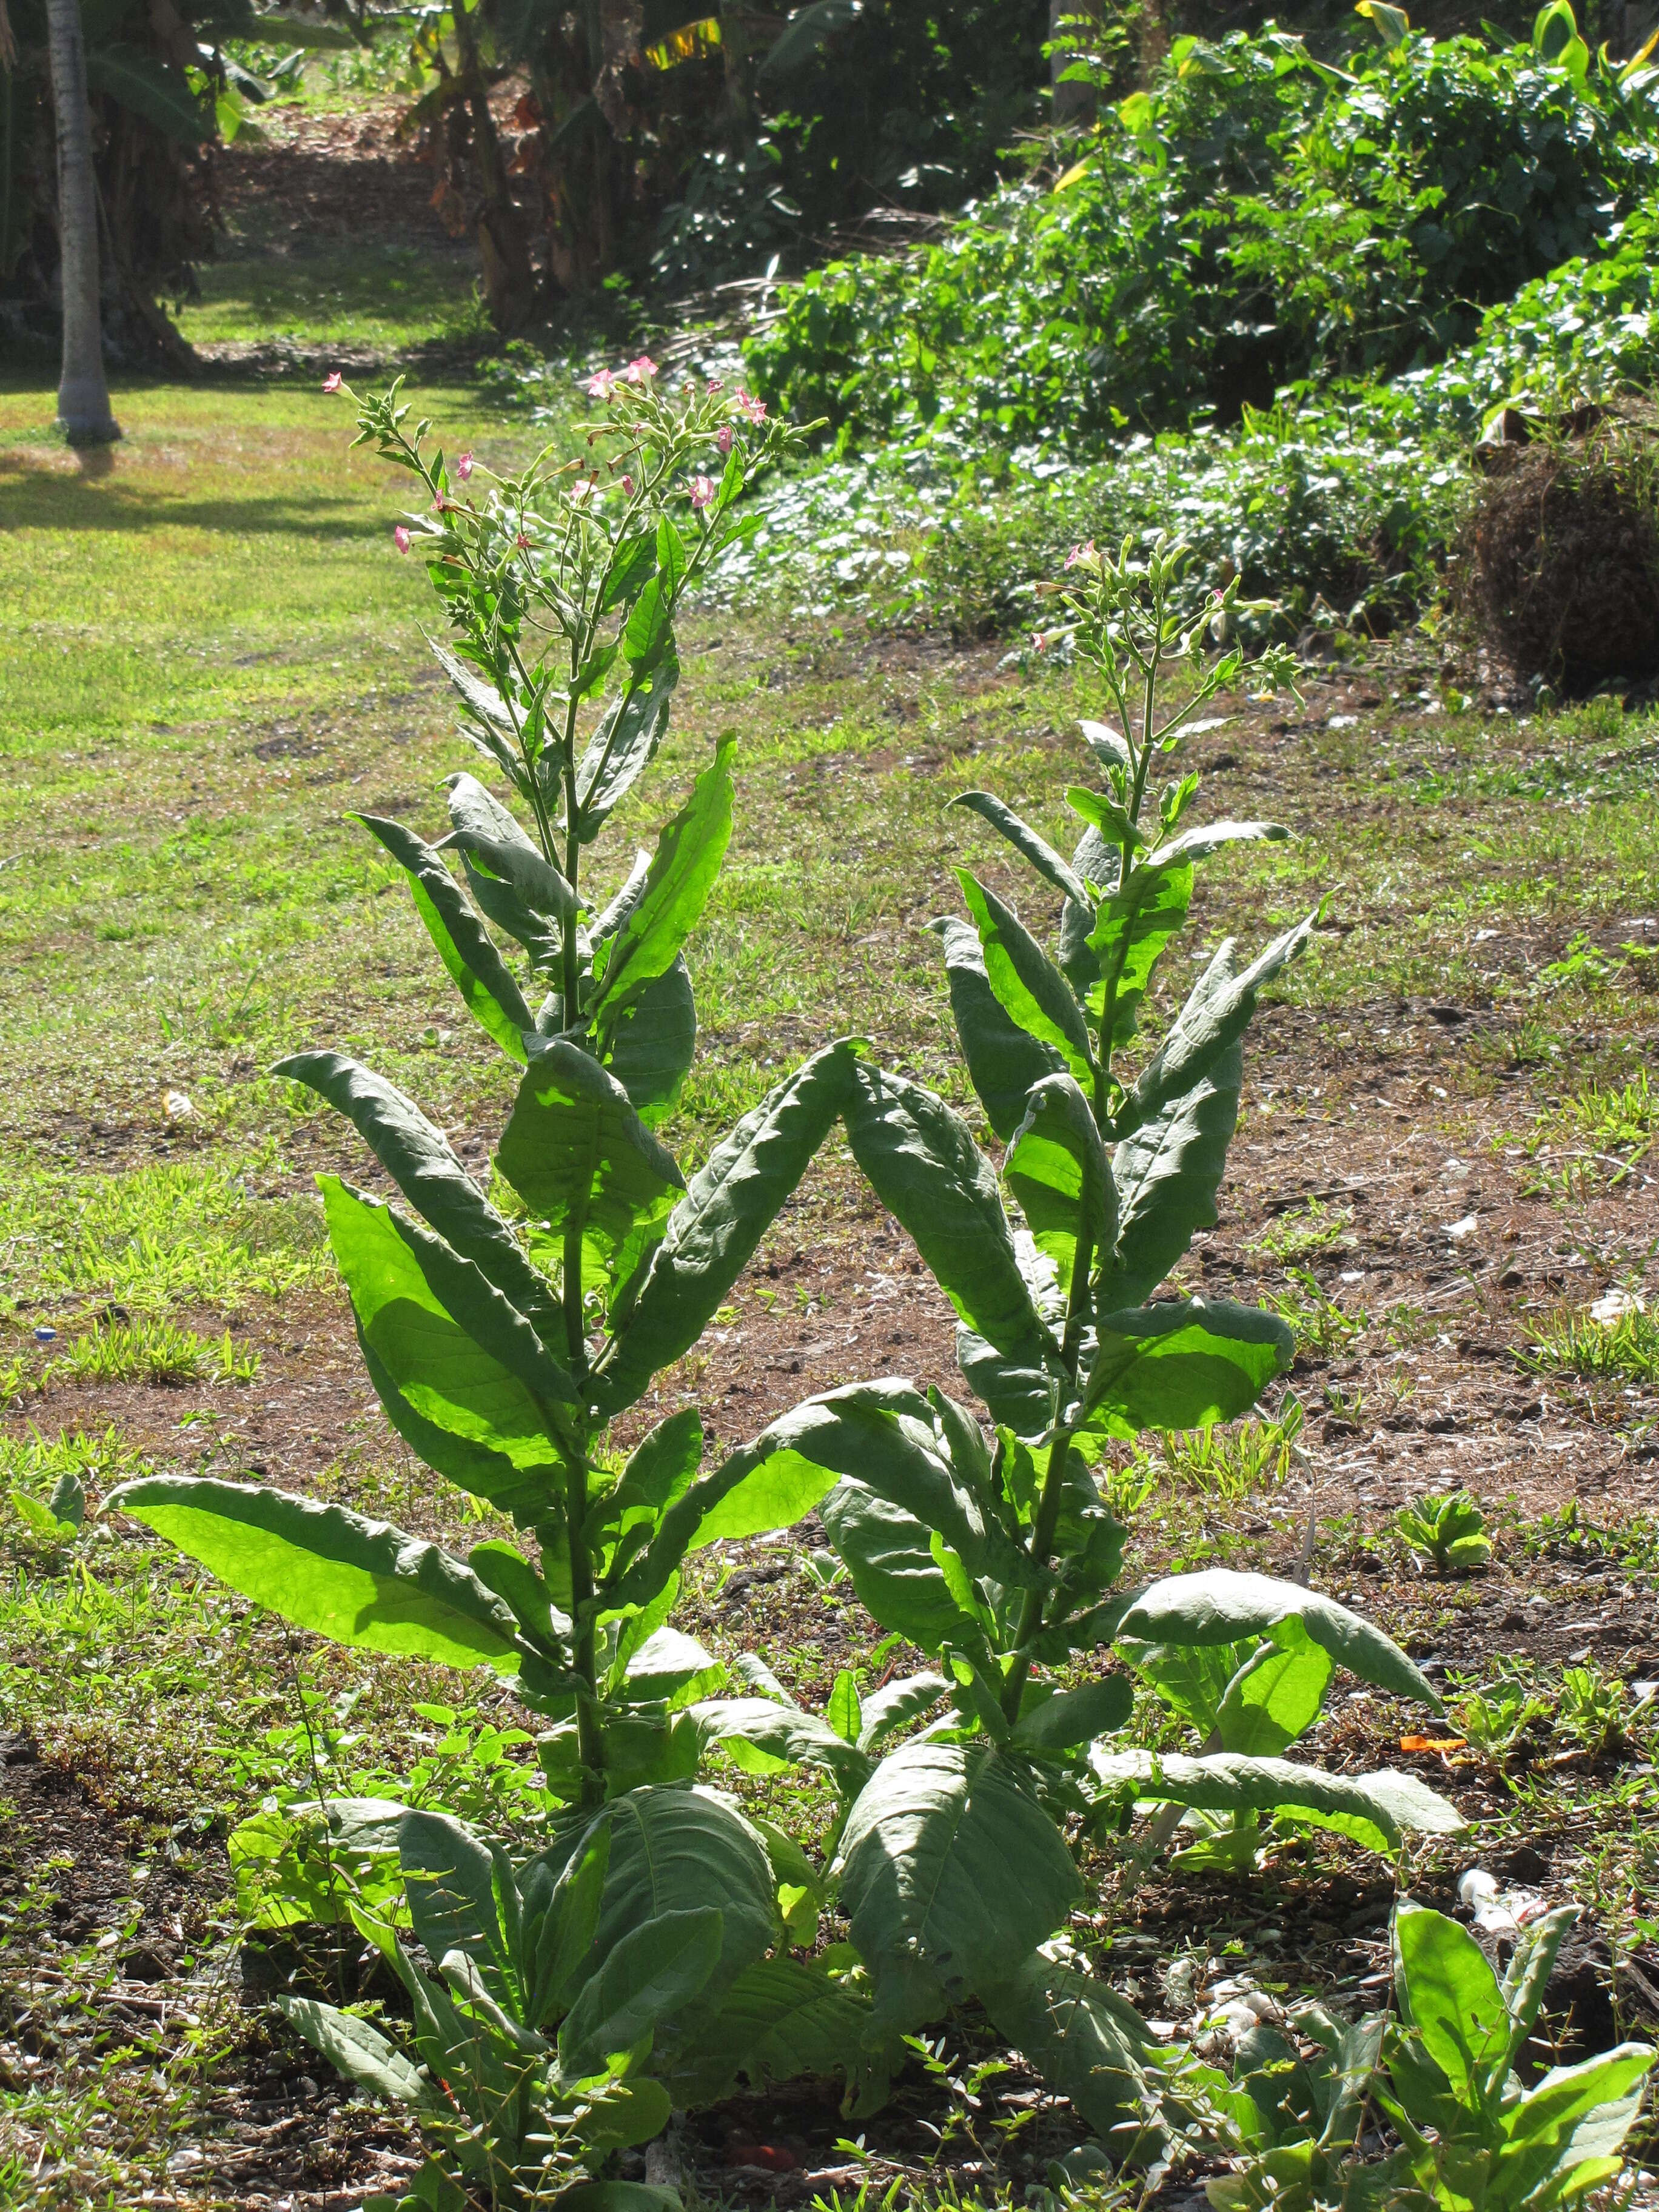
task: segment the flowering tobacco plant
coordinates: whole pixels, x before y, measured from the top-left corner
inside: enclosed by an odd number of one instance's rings
[[[369,1068],[329,1049],[301,1053],[280,1066],[349,1117],[400,1194],[390,1204],[333,1174],[320,1178],[330,1231],[370,1378],[392,1425],[428,1468],[510,1517],[521,1540],[484,1540],[463,1557],[381,1521],[271,1487],[175,1476],[131,1482],[112,1500],[252,1599],[337,1642],[499,1674],[548,1725],[538,1743],[555,1840],[526,1866],[452,1819],[363,1800],[320,1806],[336,1844],[330,1891],[402,1975],[415,2008],[415,2059],[331,2007],[290,2003],[293,2022],[349,2074],[414,2105],[436,2151],[412,2203],[543,2206],[617,2145],[654,2134],[674,2101],[717,2094],[735,2077],[842,2068],[852,2100],[880,2081],[880,2045],[861,2046],[870,2007],[823,1966],[783,1957],[779,1884],[794,1885],[802,1854],[694,1782],[706,1734],[689,1707],[719,1676],[708,1652],[666,1624],[688,1550],[790,1522],[812,1501],[769,1443],[703,1470],[704,1431],[694,1408],[661,1420],[625,1458],[608,1445],[609,1425],[698,1339],[853,1090],[854,1047],[821,1051],[735,1127],[690,1182],[655,1132],[683,1084],[696,1037],[694,991],[682,948],[709,896],[731,830],[731,743],[722,740],[684,805],[601,904],[583,882],[584,853],[657,751],[679,673],[674,621],[686,592],[744,528],[732,512],[748,485],[790,441],[746,395],[665,386],[643,360],[589,388],[602,407],[575,461],[544,455],[520,477],[495,479],[467,456],[449,467],[392,391],[360,404],[360,434],[418,481],[427,503],[404,522],[449,615],[450,641],[433,647],[457,690],[465,734],[523,815],[471,773],[449,779],[450,834],[435,848],[392,820],[362,818],[407,876],[416,910],[466,1006],[521,1074],[495,1155],[499,1206],[416,1104]],[[404,1952],[386,1915],[400,1894],[434,1972]]]
[[[1455,1808],[1407,1776],[1334,1776],[1278,1757],[1310,1717],[1334,1666],[1431,1705],[1435,1695],[1404,1652],[1342,1606],[1263,1576],[1216,1571],[1166,1578],[1133,1598],[1114,1595],[1124,1539],[1092,1471],[1108,1442],[1237,1417],[1291,1361],[1291,1332],[1270,1312],[1194,1297],[1151,1298],[1213,1209],[1243,1079],[1241,1040],[1260,991],[1307,943],[1311,915],[1246,964],[1224,942],[1160,1043],[1132,1078],[1124,1067],[1156,962],[1185,923],[1196,865],[1225,845],[1285,835],[1267,823],[1187,823],[1196,775],[1151,793],[1151,772],[1204,703],[1245,672],[1237,650],[1206,660],[1204,635],[1231,618],[1236,586],[1194,625],[1171,611],[1185,549],[1160,540],[1144,562],[1080,548],[1059,586],[1060,633],[1098,671],[1116,720],[1083,724],[1103,781],[1066,793],[1084,827],[1069,863],[989,793],[962,796],[1063,902],[1055,957],[971,869],[958,871],[972,920],[939,922],[956,1024],[974,1088],[1006,1151],[1000,1176],[943,1101],[885,1074],[887,1153],[854,1141],[854,1157],[912,1237],[958,1314],[958,1365],[991,1424],[943,1393],[895,1379],[830,1392],[774,1425],[797,1455],[836,1478],[818,1511],[859,1595],[878,1620],[939,1661],[952,1710],[884,1756],[848,1698],[821,1719],[791,1708],[781,1690],[698,1709],[733,1744],[828,1768],[843,1795],[828,1881],[872,1980],[876,2021],[909,2030],[970,1996],[1121,2154],[1144,2155],[1160,2142],[1188,2059],[1159,2046],[1130,2008],[1050,1942],[1084,1894],[1060,1820],[1126,1826],[1137,1802],[1205,1808],[1244,1818],[1264,1808],[1395,1850],[1405,1829],[1458,1826]],[[1066,1683],[1060,1670],[1114,1645],[1182,1711],[1227,1724],[1194,1758],[1112,1750],[1133,1704],[1127,1672]],[[1164,709],[1159,687],[1172,663],[1193,678],[1184,706]],[[1278,657],[1257,669],[1264,682],[1289,673]]]

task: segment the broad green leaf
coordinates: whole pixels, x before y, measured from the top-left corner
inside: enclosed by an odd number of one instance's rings
[[[670,654],[672,640],[672,595],[655,574],[643,586],[629,611],[621,638],[623,654],[632,670],[642,676],[652,672]]]
[[[475,778],[464,772],[447,778],[451,830],[449,841],[472,861],[474,872],[482,870],[505,884],[532,914],[564,922],[573,919],[581,903],[572,885],[522,829],[516,817]]]
[[[1140,1594],[1124,1616],[1119,1632],[1122,1639],[1153,1644],[1231,1645],[1272,1635],[1280,1622],[1298,1620],[1310,1639],[1352,1674],[1396,1696],[1437,1706],[1440,1700],[1413,1662],[1381,1630],[1329,1598],[1267,1576],[1217,1569],[1164,1578]]]
[[[704,1701],[689,1708],[706,1745],[720,1744],[743,1770],[753,1773],[775,1772],[792,1765],[812,1765],[836,1776],[844,1789],[856,1790],[868,1777],[872,1762],[855,1747],[848,1744],[820,1717],[765,1698]]]
[[[526,2018],[531,2027],[541,2030],[552,2013],[569,2005],[597,1933],[610,1855],[611,1831],[609,1820],[603,1819],[588,1826],[577,1849],[553,1885],[537,1935]]]
[[[1013,1731],[1015,1746],[1054,1752],[1073,1748],[1119,1730],[1127,1723],[1133,1707],[1133,1691],[1129,1677],[1121,1673],[1045,1698],[1023,1713]]]
[[[1085,886],[1057,852],[998,799],[987,792],[970,789],[948,803],[975,812],[1014,847],[1050,887],[1084,908],[1092,905]]]
[[[443,2101],[411,2063],[370,2022],[318,2001],[278,1991],[273,2001],[290,2025],[337,2070],[375,2094],[423,2113],[436,2113]]]
[[[1292,1332],[1276,1316],[1255,1309],[1194,1298],[1101,1316],[1097,1346],[1085,1385],[1086,1429],[1093,1434],[1131,1440],[1147,1430],[1168,1431],[1201,1428],[1235,1419],[1249,1409],[1269,1382],[1290,1370],[1294,1352]]]
[[[1159,867],[1185,865],[1202,860],[1230,844],[1248,842],[1281,842],[1289,838],[1289,829],[1274,822],[1223,820],[1188,830],[1157,847],[1151,857],[1151,864]]]
[[[711,765],[700,775],[687,802],[662,831],[643,890],[609,946],[601,977],[596,954],[596,989],[586,1011],[589,1022],[605,1029],[672,964],[702,912],[724,856],[732,826],[731,764],[736,739],[722,739]]]
[[[675,2064],[670,2081],[677,2104],[696,2108],[724,2100],[741,2081],[759,2094],[773,2084],[846,2075],[854,2118],[885,2102],[889,2065],[896,2059],[872,2033],[869,2001],[830,1976],[818,1961],[778,1958],[758,1961],[739,1975]]]
[[[697,1340],[828,1133],[848,1092],[856,1047],[842,1042],[821,1050],[776,1087],[717,1145],[675,1207],[636,1300],[599,1364],[594,1382],[600,1401],[610,1413],[634,1402],[658,1370],[682,1356]]]
[[[639,1508],[659,1515],[684,1494],[697,1474],[706,1439],[702,1419],[695,1407],[683,1407],[663,1419],[638,1443],[626,1463],[611,1502],[624,1515]]]
[[[1144,864],[1132,872],[1125,889],[1113,893],[1101,906],[1086,944],[1097,969],[1086,994],[1087,1006],[1109,1032],[1114,1050],[1122,1048],[1133,1036],[1152,971],[1167,944],[1184,926],[1191,895],[1194,872],[1190,865],[1161,868]]]
[[[850,1746],[857,1746],[862,1728],[861,1703],[855,1678],[850,1670],[842,1669],[836,1674],[825,1712],[825,1718],[834,1732]]]
[[[675,1103],[692,1061],[696,1037],[696,1018],[691,977],[682,955],[621,1012],[601,1039],[599,1057],[611,1075],[622,1085],[635,1110],[648,1127],[656,1127]]]
[[[720,1959],[724,1922],[719,1907],[709,1904],[695,1909],[666,1912],[635,1926],[608,1952],[599,1970],[584,1984],[559,2033],[560,2068],[567,2080],[578,2081],[601,2072],[609,2057],[629,2051],[669,2014],[683,2009],[704,1989]]]
[[[1000,2034],[1027,2060],[1110,2148],[1114,2164],[1135,2166],[1150,2163],[1166,2141],[1158,2085],[1169,2055],[1130,2004],[1091,1976],[1036,1954],[982,1989],[983,2003]]]
[[[972,1084],[996,1135],[1006,1141],[1024,1115],[1028,1094],[1034,1085],[1066,1066],[1065,1055],[1019,1027],[1003,1007],[990,986],[977,933],[971,925],[950,916],[929,926],[942,941],[953,1018]]]
[[[533,969],[544,979],[562,980],[562,938],[560,930],[524,901],[509,882],[479,865],[470,852],[461,850],[463,870],[472,901],[489,921],[514,938],[526,951]]]
[[[520,1895],[509,1857],[501,1845],[488,1844],[458,1818],[422,1808],[407,1813],[398,1831],[398,1854],[414,1934],[432,1960],[441,1962],[451,1953],[460,1952],[477,1967],[486,1991],[497,2002],[516,2011],[530,1995],[522,1967]]]
[[[665,1624],[654,1628],[630,1650],[624,1634],[614,1678],[607,1686],[610,1694],[635,1703],[670,1704],[683,1702],[685,1692],[694,1698],[715,1685],[724,1672],[720,1663],[694,1637]]]
[[[476,668],[437,641],[428,637],[428,641],[435,657],[459,694],[465,711],[475,723],[502,738],[512,738],[517,735],[514,720],[499,691]]]
[[[458,1255],[448,1243],[392,1206],[386,1212],[398,1239],[411,1253],[437,1306],[522,1384],[550,1420],[556,1418],[550,1409],[578,1398],[577,1386],[568,1370],[550,1354],[542,1333],[486,1279],[481,1269]],[[562,1316],[554,1323],[563,1338]]]
[[[540,1328],[556,1310],[548,1285],[530,1263],[503,1219],[465,1173],[444,1136],[406,1096],[362,1065],[332,1051],[311,1051],[278,1061],[272,1073],[308,1085],[350,1121],[413,1209],[465,1260],[471,1261],[519,1312]]]
[[[1063,906],[1058,942],[1059,963],[1079,998],[1088,1004],[1091,988],[1100,978],[1100,957],[1091,943],[1097,915],[1092,894],[1089,903],[1082,906],[1069,898]],[[1085,884],[1109,896],[1117,884],[1122,859],[1092,825],[1085,828],[1074,848],[1071,867]]]
[[[1040,1572],[981,1509],[980,1502],[957,1481],[941,1450],[930,1403],[905,1382],[891,1379],[846,1386],[805,1401],[769,1425],[740,1455],[750,1463],[740,1481],[730,1485],[705,1514],[696,1530],[694,1548],[786,1524],[775,1517],[783,1501],[795,1505],[794,1520],[811,1510],[840,1477],[850,1477],[911,1515],[928,1531],[938,1530],[974,1574],[994,1572],[1004,1582],[1033,1582]]]
[[[1092,1083],[1092,1053],[1082,1008],[1061,971],[1053,964],[1019,921],[1017,915],[964,867],[956,871],[978,933],[990,988],[1012,1020],[1033,1037],[1060,1052],[1073,1074],[1085,1086]]]
[[[1243,1080],[1243,1047],[1236,1041],[1189,1091],[1168,1101],[1159,1113],[1116,1146],[1112,1163],[1121,1212],[1115,1265],[1100,1290],[1103,1303],[1124,1308],[1146,1301],[1188,1248],[1194,1231],[1216,1224],[1215,1200],[1237,1119]]]
[[[671,659],[656,667],[648,682],[632,682],[609,708],[593,733],[577,769],[577,831],[580,843],[591,843],[609,816],[656,753],[668,725],[670,700],[678,676],[678,663]]]
[[[562,1482],[545,1417],[529,1390],[458,1324],[434,1294],[386,1206],[331,1177],[322,1179],[331,1241],[345,1279],[368,1376],[396,1431],[426,1463],[526,1526],[544,1514],[550,1492]]]
[[[418,836],[394,821],[370,815],[357,817],[409,874],[415,905],[447,970],[471,1013],[508,1055],[522,1063],[525,1058],[523,1033],[533,1027],[533,1018],[517,984],[485,930],[478,922],[441,856]]]
[[[881,1201],[914,1238],[922,1259],[964,1323],[1005,1356],[1041,1364],[1046,1340],[1015,1255],[1012,1234],[1000,1200],[995,1173],[958,1116],[935,1095],[902,1077],[864,1063],[855,1063],[842,1114],[854,1157]]]
[[[915,1516],[854,1480],[842,1480],[822,1502],[819,1510],[830,1545],[846,1565],[860,1601],[885,1630],[901,1634],[919,1650],[935,1655],[947,1644],[971,1642],[976,1630],[974,1621],[963,1614],[931,1547],[930,1532]]]
[[[772,1946],[778,1934],[775,1888],[764,1844],[750,1823],[721,1797],[700,1788],[668,1787],[636,1790],[615,1800],[606,1811],[613,1835],[597,1937],[597,1963],[601,1965],[634,1928],[662,1914],[717,1906],[722,1914],[721,1954],[707,1990],[711,2002]]]
[[[1131,817],[1126,807],[1110,794],[1088,787],[1069,786],[1065,793],[1066,804],[1108,843],[1121,850],[1126,844],[1138,850],[1146,848],[1147,840],[1137,820]]]
[[[948,1686],[942,1676],[928,1670],[896,1680],[873,1690],[863,1701],[863,1723],[858,1747],[865,1752],[874,1752],[888,1737],[931,1710],[945,1693]]]
[[[514,1410],[527,1425],[511,1440],[499,1431],[474,1400],[460,1414],[465,1434],[421,1413],[399,1387],[358,1323],[356,1334],[369,1379],[394,1430],[422,1462],[473,1495],[488,1500],[524,1528],[544,1517],[551,1497],[564,1488],[562,1464],[527,1395],[511,1393]],[[433,1402],[429,1371],[420,1368],[421,1347],[400,1330],[395,1332],[427,1382],[428,1403]],[[414,1337],[428,1335],[431,1309],[415,1320]],[[465,1333],[455,1329],[444,1346],[452,1354],[459,1348]],[[475,1345],[466,1358],[483,1371],[485,1357]],[[484,1429],[496,1437],[495,1444],[478,1440]]]
[[[1303,1621],[1294,1614],[1274,1625],[1273,1643],[1263,1645],[1236,1675],[1221,1702],[1215,1723],[1221,1750],[1255,1757],[1276,1757],[1305,1732],[1319,1714],[1334,1665],[1329,1653],[1310,1638]]]
[[[124,42],[94,46],[85,56],[87,89],[109,95],[181,147],[199,148],[212,135],[212,121],[181,72],[153,54]]]
[[[587,1053],[562,1039],[536,1050],[526,1068],[495,1157],[499,1171],[545,1225],[545,1234],[556,1247],[573,1231],[582,1237],[585,1280],[614,1283],[626,1279],[659,1240],[683,1178],[676,1163],[637,1115],[621,1084]]]
[[[908,1996],[902,1960],[911,1955],[954,2001],[1006,1979],[1010,1959],[1022,1959],[1062,1923],[1083,1892],[1076,1870],[1055,1826],[1036,1800],[1019,1763],[984,1745],[916,1742],[904,1743],[884,1759],[849,1811],[836,1868],[841,1902],[854,1943],[875,1980],[879,2011]]]
[[[1414,1778],[1385,1769],[1361,1775],[1338,1774],[1278,1758],[1253,1759],[1224,1753],[1197,1757],[1139,1751],[1105,1752],[1097,1747],[1090,1753],[1090,1765],[1103,1793],[1133,1790],[1143,1805],[1169,1802],[1238,1814],[1282,1812],[1313,1825],[1331,1827],[1379,1852],[1395,1853],[1406,1830],[1450,1834],[1464,1825],[1455,1808]]]
[[[975,1332],[963,1327],[957,1329],[956,1341],[957,1363],[966,1382],[988,1409],[994,1422],[1024,1437],[1036,1437],[1046,1431],[1054,1416],[1056,1379],[1039,1358],[1006,1358]]]
[[[1196,985],[1171,1029],[1134,1085],[1129,1099],[1136,1125],[1157,1116],[1171,1099],[1182,1097],[1214,1068],[1230,1047],[1241,1036],[1254,1012],[1259,992],[1305,947],[1318,916],[1317,908],[1296,927],[1274,940],[1241,973],[1233,972],[1233,941],[1225,939]]]
[[[1395,2000],[1402,2018],[1452,2083],[1471,2102],[1481,2080],[1509,2050],[1509,2017],[1497,1977],[1474,1938],[1455,1921],[1404,1898],[1395,1908],[1392,1930]]]
[[[1006,1154],[1002,1170],[1039,1247],[1054,1265],[1060,1288],[1070,1292],[1080,1241],[1086,1239],[1090,1252],[1108,1266],[1117,1241],[1119,1200],[1112,1173],[1088,1099],[1069,1075],[1059,1074],[1044,1079],[1030,1093],[1025,1115]]]
[[[1499,2186],[1511,2179],[1512,2170],[1541,2150],[1548,2158],[1538,2179],[1555,2169],[1567,2174],[1589,2161],[1605,2160],[1614,2163],[1638,2116],[1643,2086],[1659,2056],[1649,2045],[1628,2043],[1575,2065],[1552,2069],[1506,2113],[1508,2142],[1498,2156]],[[1523,2201],[1521,2188],[1504,2191],[1505,2204]]]
[[[382,1522],[272,1489],[202,1477],[153,1476],[122,1486],[111,1494],[106,1506],[141,1520],[232,1588],[298,1626],[340,1643],[466,1668],[485,1663],[509,1674],[517,1668],[516,1626],[509,1609],[461,1563],[441,1547]]]

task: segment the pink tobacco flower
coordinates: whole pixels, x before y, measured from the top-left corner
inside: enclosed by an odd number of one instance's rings
[[[337,370],[329,374],[324,381],[322,387],[323,392],[330,394],[338,392],[342,388],[343,381],[342,373]]]
[[[470,451],[460,454],[456,463],[456,472],[460,480],[465,482],[470,479],[474,469],[474,459]]]
[[[531,549],[531,542],[528,537],[521,532],[517,536],[514,541],[515,550],[523,552],[528,552]]]
[[[622,489],[625,494],[631,496],[635,489],[635,484],[631,475],[624,473],[620,480]]]
[[[393,534],[395,543],[400,553],[407,553],[410,544],[410,533],[405,526],[399,525],[395,527]]]
[[[719,452],[723,455],[729,454],[732,448],[733,434],[732,427],[728,424],[722,425],[717,433],[715,441]]]
[[[735,396],[735,404],[739,413],[752,424],[758,425],[765,420],[767,410],[766,404],[740,386]]]
[[[569,496],[573,503],[581,503],[591,496],[595,489],[594,482],[588,478],[577,478],[570,488]]]
[[[716,488],[713,480],[706,475],[698,474],[691,480],[690,498],[694,509],[701,510],[709,506],[716,495]]]
[[[722,380],[717,378],[710,378],[708,381],[707,390],[710,395],[716,394],[724,389]]]
[[[1066,570],[1088,563],[1096,556],[1096,544],[1092,540],[1085,544],[1075,545],[1068,555],[1064,564]]]
[[[623,372],[624,380],[629,384],[637,385],[647,382],[659,374],[659,366],[648,356],[641,355],[629,363]]]
[[[607,399],[612,395],[617,382],[616,374],[607,368],[600,370],[587,380],[584,388],[589,397]]]

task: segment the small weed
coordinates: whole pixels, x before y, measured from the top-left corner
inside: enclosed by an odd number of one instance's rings
[[[1516,1355],[1530,1373],[1567,1372],[1598,1379],[1651,1384],[1659,1379],[1659,1322],[1642,1307],[1632,1304],[1613,1320],[1605,1322],[1594,1319],[1589,1312],[1564,1307],[1545,1322],[1530,1325],[1531,1345]]]
[[[1206,1497],[1232,1504],[1282,1483],[1289,1471],[1291,1452],[1304,1419],[1299,1401],[1291,1396],[1278,1421],[1246,1420],[1229,1426],[1167,1435],[1159,1447],[1164,1468],[1179,1482]],[[1121,1513],[1114,1498],[1114,1510]]]
[[[1563,1672],[1555,1713],[1556,1730],[1572,1747],[1596,1758],[1618,1746],[1624,1740],[1627,1692],[1622,1680],[1604,1675],[1594,1662],[1568,1667]]]
[[[1480,1505],[1466,1491],[1448,1494],[1430,1494],[1401,1510],[1397,1521],[1400,1532],[1413,1553],[1430,1560],[1441,1575],[1462,1572],[1487,1565],[1492,1547]]]
[[[1495,1764],[1503,1764],[1515,1753],[1523,1735],[1535,1722],[1547,1722],[1551,1708],[1536,1689],[1531,1663],[1526,1660],[1499,1659],[1495,1677],[1451,1702],[1449,1714],[1453,1725],[1475,1751]]]
[[[1362,1310],[1348,1312],[1328,1295],[1308,1268],[1291,1268],[1286,1272],[1287,1288],[1280,1293],[1267,1293],[1263,1302],[1293,1328],[1298,1350],[1309,1347],[1328,1358],[1342,1351],[1369,1327],[1369,1316]]]
[[[1283,1261],[1302,1259],[1340,1243],[1352,1223],[1351,1207],[1330,1208],[1316,1199],[1303,1207],[1285,1212],[1249,1243],[1251,1251]]]
[[[65,1354],[52,1362],[43,1373],[43,1385],[59,1381],[77,1383],[137,1382],[172,1388],[207,1379],[211,1358],[199,1336],[164,1319],[142,1317],[132,1322],[95,1326],[88,1334],[76,1340]]]

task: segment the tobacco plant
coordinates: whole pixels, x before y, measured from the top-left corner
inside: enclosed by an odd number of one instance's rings
[[[835,1390],[794,1410],[750,1449],[837,1479],[818,1508],[830,1540],[875,1619],[940,1662],[952,1709],[873,1765],[862,1734],[752,1698],[700,1705],[704,1730],[769,1759],[796,1759],[829,1769],[842,1793],[827,1881],[871,1977],[877,2021],[909,2030],[970,1996],[1123,2155],[1156,2145],[1172,2066],[1127,2008],[1051,1945],[1084,1892],[1060,1820],[1119,1821],[1139,1799],[1288,1814],[1396,1850],[1404,1826],[1455,1827],[1454,1808],[1403,1776],[1334,1777],[1266,1754],[1162,1760],[1103,1747],[1131,1715],[1127,1674],[1074,1680],[1075,1665],[1121,1637],[1146,1665],[1155,1650],[1223,1698],[1235,1674],[1267,1682],[1266,1644],[1299,1670],[1287,1696],[1337,1661],[1404,1695],[1437,1701],[1406,1655],[1345,1609],[1263,1577],[1217,1573],[1168,1579],[1133,1600],[1114,1595],[1124,1540],[1094,1471],[1109,1441],[1233,1419],[1291,1363],[1291,1332],[1271,1313],[1193,1296],[1151,1300],[1213,1207],[1243,1083],[1241,1039],[1260,991],[1308,941],[1313,915],[1243,964],[1231,939],[1218,948],[1162,1042],[1132,1078],[1124,1064],[1156,963],[1185,922],[1196,863],[1226,844],[1283,835],[1265,823],[1184,826],[1199,780],[1188,775],[1152,795],[1151,771],[1202,705],[1243,672],[1237,651],[1206,662],[1203,634],[1232,620],[1236,586],[1196,625],[1173,611],[1185,551],[1161,540],[1144,564],[1080,548],[1061,592],[1064,634],[1100,672],[1117,721],[1084,724],[1103,779],[1066,794],[1085,827],[1069,863],[988,793],[964,797],[1065,902],[1052,959],[988,884],[960,871],[973,922],[940,924],[956,1022],[975,1091],[1006,1149],[1000,1180],[961,1120],[933,1095],[889,1074],[882,1145],[854,1138],[854,1154],[957,1309],[959,1368],[991,1425],[942,1391],[891,1379]],[[1185,705],[1164,708],[1159,686],[1172,661],[1192,677]],[[1270,1754],[1291,1740],[1281,1725],[1251,1747]]]

